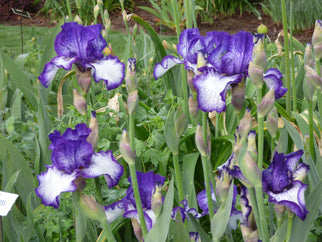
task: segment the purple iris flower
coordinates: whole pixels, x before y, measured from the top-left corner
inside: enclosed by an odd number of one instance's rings
[[[47,88],[53,80],[59,68],[63,68],[68,71],[72,68],[72,64],[75,64],[79,71],[83,72],[91,70],[95,80],[97,82],[104,80],[108,89],[108,90],[116,88],[123,82],[125,66],[117,57],[110,56],[104,56],[102,52],[106,46],[106,42],[100,33],[102,28],[101,24],[91,25],[86,27],[74,22],[64,23],[62,27],[62,31],[58,34],[55,40],[55,50],[57,54],[50,62],[46,64],[44,69],[39,77],[39,81]]]
[[[181,216],[183,223],[187,217],[188,221],[189,219],[188,214],[191,214],[194,218],[198,219],[202,217],[202,214],[199,214],[197,210],[194,208],[189,208],[188,203],[186,199],[185,199],[180,202],[181,205],[182,203],[183,207],[177,207],[173,208],[172,214],[171,217],[174,220],[176,220],[177,213],[179,212]]]
[[[268,168],[263,171],[262,180],[263,185],[263,189],[269,196],[269,201],[281,205],[288,207],[292,211],[301,219],[304,220],[308,212],[305,206],[305,192],[307,185],[302,183],[302,181],[309,170],[309,166],[302,162],[298,162],[303,154],[303,150],[301,150],[285,155],[282,153],[275,153],[272,162]]]
[[[41,198],[44,205],[58,208],[60,194],[64,192],[69,192],[76,191],[77,187],[74,181],[79,177],[92,178],[104,175],[108,185],[110,188],[117,185],[123,173],[123,168],[115,159],[111,151],[102,151],[95,153],[94,152],[91,144],[86,140],[91,131],[85,124],[81,123],[81,124],[76,125],[75,129],[68,128],[62,136],[58,130],[56,130],[48,136],[51,141],[51,145],[49,147],[52,151],[51,157],[52,161],[52,165],[47,165],[47,171],[37,176],[40,185],[35,190],[36,194]]]
[[[165,179],[163,176],[154,173],[152,171],[146,173],[138,172],[137,173],[138,184],[140,196],[146,224],[148,231],[151,229],[156,220],[156,217],[152,209],[152,196],[154,192],[156,186],[163,186]],[[139,222],[138,212],[137,212],[133,189],[132,185],[127,189],[126,196],[122,199],[110,205],[105,208],[105,212],[107,219],[109,223],[113,222],[117,217],[122,216],[128,218],[135,218]],[[128,179],[131,184],[130,176]]]

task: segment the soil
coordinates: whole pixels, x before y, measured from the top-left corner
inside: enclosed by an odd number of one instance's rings
[[[262,16],[261,20],[257,18],[254,14],[244,11],[241,16],[239,14],[231,16],[215,16],[213,24],[203,23],[198,20],[198,26],[201,34],[205,34],[210,31],[225,31],[232,34],[242,30],[250,32],[256,32],[258,26],[262,23],[268,27],[268,35],[271,41],[275,41],[278,35],[282,30],[282,25],[274,22],[270,16],[264,13],[259,10]],[[11,25],[10,26],[23,24],[25,26],[30,26],[34,25],[38,27],[53,27],[57,24],[57,20],[51,20],[47,17],[42,15],[37,15],[34,13],[30,13],[31,18],[25,18],[21,19],[21,17],[11,14],[6,20],[0,19],[0,24],[3,25]],[[158,19],[153,15],[137,7],[140,6],[149,6],[149,2],[147,1],[140,0],[135,2],[136,5],[132,11],[127,11],[128,14],[133,13],[138,15],[153,26],[158,33],[160,33],[160,27],[158,24]],[[126,32],[121,12],[115,12],[110,14],[111,24],[111,30],[115,31]],[[295,38],[296,38],[303,43],[311,42],[311,39],[313,31],[313,27],[310,29],[294,33]],[[167,35],[176,35],[175,31],[162,26],[162,34]],[[133,26],[134,22],[130,22],[129,25]]]

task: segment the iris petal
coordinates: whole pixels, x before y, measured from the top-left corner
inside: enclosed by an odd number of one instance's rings
[[[281,79],[282,77],[282,75],[279,70],[275,69],[271,68],[273,69],[269,69],[264,75],[264,81],[268,87],[269,89],[274,88],[275,94],[275,99],[278,99],[282,97],[287,92],[287,88],[283,87],[283,83]]]
[[[47,88],[53,80],[59,68],[54,64],[51,62],[50,62],[46,64],[44,70],[40,75],[38,78],[41,84]]]
[[[105,213],[108,223],[111,223],[120,216],[124,214],[125,210],[125,205],[123,200],[120,200],[106,207],[105,208]]]
[[[184,62],[184,61],[180,59],[170,55],[165,57],[164,57],[161,62],[162,63],[157,63],[155,66],[153,74],[155,79],[157,79],[159,78],[170,69],[174,66],[178,64],[183,64]]]
[[[152,227],[156,220],[156,217],[153,211],[151,210],[147,210],[143,212],[144,214],[145,221],[148,232]],[[140,224],[140,222],[137,210],[130,210],[126,212],[125,212],[123,216],[123,217],[130,218],[135,218]]]
[[[76,191],[77,188],[74,181],[79,175],[78,169],[72,173],[68,174],[60,170],[53,166],[47,166],[47,171],[42,173],[37,176],[39,182],[39,186],[35,190],[36,194],[42,199],[42,203],[47,206],[51,206],[58,209],[59,203],[59,197],[61,193],[65,192],[69,192]]]
[[[307,185],[299,181],[294,181],[290,189],[287,190],[280,193],[274,193],[269,191],[268,193],[269,197],[269,201],[272,202],[282,205],[286,206],[292,210],[300,219],[304,220],[306,217],[308,213],[308,211],[305,206],[305,197],[304,199],[305,192]]]
[[[94,153],[91,158],[91,161],[88,167],[81,170],[81,175],[86,178],[92,178],[104,175],[108,185],[110,188],[118,184],[119,181],[123,173],[123,166],[122,166],[117,162],[112,153],[112,151],[108,151],[106,152],[100,151],[102,152]]]
[[[239,82],[242,76],[240,75],[227,76],[216,73],[213,68],[208,68],[205,74],[197,75],[193,81],[193,85],[194,85],[197,91],[198,97],[197,96],[199,110],[200,109],[205,112],[217,111],[218,113],[225,111],[226,107],[226,101],[225,103],[226,94],[229,88],[230,88],[230,84]]]
[[[106,84],[108,90],[110,90],[116,88],[122,84],[125,74],[124,69],[125,71],[125,65],[116,57],[110,55],[105,57],[102,60],[95,62],[89,64],[94,68],[93,71],[93,75],[96,82],[99,82],[100,80],[104,80]]]

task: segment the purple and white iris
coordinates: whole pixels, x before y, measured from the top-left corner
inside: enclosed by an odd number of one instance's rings
[[[183,222],[184,222],[186,218],[189,220],[188,214],[191,214],[194,218],[198,219],[202,217],[203,215],[198,213],[198,211],[194,208],[189,208],[188,203],[186,199],[183,200],[179,203],[182,204],[182,207],[177,207],[173,208],[172,214],[171,217],[175,221],[178,213],[179,212]]]
[[[303,154],[303,150],[301,150],[285,155],[282,153],[275,153],[271,164],[267,169],[263,171],[262,180],[263,185],[263,189],[269,196],[269,201],[274,203],[288,207],[292,211],[301,219],[304,220],[308,213],[308,211],[305,206],[305,192],[307,185],[302,183],[302,181],[306,175],[309,170],[309,166],[302,162],[298,162]]]
[[[70,192],[78,190],[75,181],[78,177],[88,178],[92,178],[104,175],[108,185],[110,188],[117,185],[123,173],[123,168],[115,159],[111,151],[102,151],[94,153],[92,146],[87,140],[87,138],[92,131],[85,124],[81,123],[81,124],[76,125],[75,129],[68,128],[62,136],[58,130],[56,130],[48,136],[51,141],[51,145],[49,147],[52,151],[51,157],[52,161],[52,165],[47,165],[47,171],[37,176],[40,185],[35,190],[36,194],[41,198],[44,205],[58,208],[60,194],[64,192]]]
[[[82,26],[75,22],[64,23],[62,27],[62,31],[58,34],[55,40],[55,50],[57,54],[50,62],[46,64],[44,69],[39,77],[39,81],[47,88],[53,80],[59,68],[63,68],[66,70],[70,70],[73,63],[81,73],[90,70],[91,70],[95,81],[98,82],[104,80],[109,91],[110,90],[116,88],[123,82],[125,66],[117,57],[110,56],[104,56],[102,52],[106,46],[106,42],[101,33],[102,26],[99,24],[87,26]]]
[[[155,190],[155,186],[163,186],[165,179],[162,175],[155,174],[151,171],[147,172],[148,173],[137,172],[137,177],[140,196],[146,224],[148,231],[151,229],[156,220],[156,217],[152,209],[152,197]],[[126,195],[124,198],[110,205],[105,208],[105,212],[108,222],[111,223],[118,217],[121,216],[128,218],[133,218],[140,222],[137,211],[136,206],[132,184],[127,190]],[[132,182],[130,176],[128,179],[130,183]]]

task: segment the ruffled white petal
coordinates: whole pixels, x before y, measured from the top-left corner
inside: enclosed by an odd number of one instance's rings
[[[90,64],[93,68],[93,75],[96,82],[99,82],[100,80],[104,80],[106,84],[108,90],[110,90],[116,88],[122,84],[125,74],[125,65],[116,57],[108,56],[103,59],[99,61]]]
[[[106,180],[109,187],[112,187],[116,185],[120,179],[123,173],[123,166],[120,165],[115,159],[111,151],[103,152],[102,150],[101,152],[95,153],[92,155],[90,164],[88,168],[85,168],[81,170],[81,175],[86,178],[92,178],[104,175]]]
[[[47,88],[53,80],[59,68],[55,65],[52,63],[50,62],[46,64],[44,70],[38,78],[41,84],[45,86]]]
[[[59,205],[59,197],[61,193],[66,192],[76,191],[77,188],[74,181],[78,176],[78,170],[75,170],[72,174],[68,174],[60,170],[53,166],[47,166],[48,170],[37,176],[39,182],[39,186],[35,190],[36,194],[42,199],[42,203],[47,206],[52,206],[57,209]]]
[[[170,55],[165,57],[164,57],[161,62],[162,63],[157,63],[155,66],[153,74],[155,79],[157,79],[159,78],[170,69],[174,66],[178,64],[183,64],[184,62],[184,61],[180,59]]]
[[[117,202],[116,202],[109,206],[105,207],[105,213],[108,223],[111,223],[116,219],[124,214],[125,210],[124,204],[122,200]]]
[[[64,68],[66,70],[70,70],[72,68],[72,64],[78,59],[76,57],[72,58],[70,58],[62,56],[58,56],[58,57],[53,58],[51,62],[55,65],[60,68]]]
[[[156,221],[156,217],[153,211],[151,209],[149,210],[144,211],[144,215],[146,226],[148,231],[151,230],[151,229]],[[131,211],[127,211],[124,215],[124,217],[131,218],[135,218],[140,224],[140,222],[137,210],[129,210]]]

